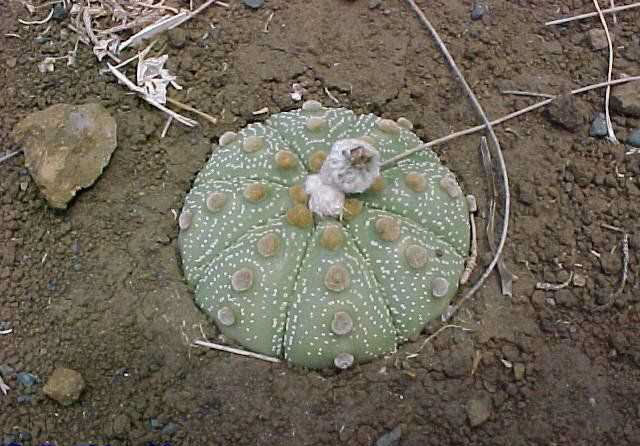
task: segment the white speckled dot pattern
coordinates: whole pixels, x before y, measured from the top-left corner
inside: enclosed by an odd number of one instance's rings
[[[336,220],[315,218],[315,225],[304,230],[288,223],[286,213],[293,206],[288,191],[289,186],[302,183],[308,174],[309,157],[317,150],[328,151],[337,140],[365,136],[372,141],[383,160],[423,143],[409,129],[400,127],[391,132],[376,124],[376,115],[356,115],[345,109],[307,107],[300,110],[272,115],[265,124],[252,124],[241,130],[223,147],[215,147],[210,160],[197,177],[181,211],[192,220],[180,230],[178,241],[185,277],[194,288],[196,304],[214,320],[224,335],[253,351],[283,358],[294,364],[312,368],[334,367],[346,357],[362,362],[396,350],[397,344],[420,332],[425,323],[443,313],[456,291],[469,245],[468,207],[464,195],[453,197],[440,183],[445,174],[455,178],[430,149],[420,152],[383,173],[385,184],[383,191],[352,195],[364,202],[363,213],[339,226],[345,233],[345,244],[332,252],[319,244],[325,225],[336,225]],[[382,241],[375,230],[375,220],[381,216],[391,216],[400,223],[400,237],[393,241]],[[348,287],[338,292],[328,289],[325,283],[326,271],[333,265],[342,265],[349,273]],[[424,266],[412,269],[406,258],[406,246],[423,246],[429,254]],[[259,255],[257,243],[265,234],[276,234],[280,242],[274,256]],[[244,189],[255,182],[267,187],[267,196],[258,203],[250,203],[242,197]],[[246,290],[233,290],[231,276],[245,267],[253,273],[251,287]],[[297,156],[299,165],[292,169],[279,169],[275,163],[275,154],[280,150],[289,150]],[[427,179],[427,190],[418,194],[408,187],[404,178],[408,172],[421,172]],[[344,334],[336,334],[332,326],[336,313],[346,312],[354,326]],[[213,192],[225,193],[224,207],[213,212],[207,208],[207,197]],[[255,152],[243,150],[245,141],[252,136],[263,137],[265,145]],[[433,296],[433,283],[442,284],[442,279],[448,283],[447,293],[441,297]],[[310,117],[323,117],[327,125],[307,125]],[[226,316],[222,324],[218,315]]]

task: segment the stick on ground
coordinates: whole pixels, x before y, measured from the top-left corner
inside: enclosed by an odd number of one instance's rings
[[[599,15],[598,12],[592,12],[571,17],[559,19],[551,21],[545,23],[545,26],[556,25],[587,18],[595,17]],[[640,2],[632,4],[614,7],[603,10],[602,9],[602,13],[612,13],[631,9],[640,7]]]
[[[477,113],[483,122],[483,127],[485,127],[494,146],[504,186],[504,204],[503,209],[504,217],[504,221],[502,225],[500,238],[492,260],[485,271],[471,289],[467,291],[460,301],[456,305],[451,307],[448,313],[449,318],[457,311],[462,303],[474,295],[494,269],[500,258],[505,244],[507,235],[510,210],[510,195],[508,178],[506,166],[499,141],[487,116],[460,70],[436,30],[431,24],[423,12],[416,4],[413,0],[406,0],[410,5],[421,21],[428,29],[432,35],[441,51],[444,55],[450,67],[454,72],[465,90]]]
[[[212,349],[223,351],[240,355],[254,358],[259,359],[266,361],[275,363],[279,363],[281,361],[276,358],[260,354],[244,350],[238,349],[223,345],[219,344],[212,343],[204,341],[196,340],[194,344]]]

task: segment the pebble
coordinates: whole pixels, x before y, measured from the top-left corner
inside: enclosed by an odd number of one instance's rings
[[[10,378],[9,377],[14,373],[14,369],[7,365],[4,364],[0,365],[0,376],[2,376],[5,380]]]
[[[515,380],[519,381],[523,380],[525,376],[525,368],[524,364],[520,363],[515,363],[513,367],[514,374]]]
[[[593,137],[602,137],[607,135],[608,133],[605,113],[597,113],[593,119],[589,133]]]
[[[149,420],[149,425],[151,430],[154,431],[160,430],[163,426],[163,423],[159,420],[155,418],[153,418]]]
[[[29,390],[34,386],[38,384],[39,380],[37,376],[33,374],[26,372],[19,372],[17,375],[17,382],[24,387]]]
[[[369,1],[368,5],[369,9],[373,9],[377,8],[382,4],[382,0],[369,0]]]
[[[473,4],[471,15],[471,19],[474,20],[480,20],[488,10],[488,9],[487,5],[483,2],[477,1]]]
[[[473,428],[481,425],[489,419],[491,414],[491,404],[489,399],[483,398],[477,399],[472,399],[468,401],[466,408],[470,424]]]
[[[249,7],[253,9],[257,9],[264,5],[264,0],[243,0],[244,4]]]
[[[632,131],[627,140],[627,143],[632,146],[640,148],[640,128],[636,128],[636,129]]]
[[[400,439],[402,435],[402,429],[400,425],[391,431],[386,433],[379,438],[376,442],[376,446],[393,446],[397,444]]]
[[[59,3],[54,6],[53,10],[52,19],[60,21],[67,17],[67,11],[63,4],[64,3]]]
[[[77,401],[85,387],[85,383],[80,373],[68,368],[56,368],[47,381],[43,389],[44,393],[49,397],[64,406],[70,405]]]
[[[175,423],[171,422],[170,422],[162,429],[161,434],[166,435],[170,435],[178,431],[178,427]]]
[[[588,37],[591,45],[594,50],[600,50],[604,49],[608,47],[608,41],[604,29],[593,29],[588,32]]]

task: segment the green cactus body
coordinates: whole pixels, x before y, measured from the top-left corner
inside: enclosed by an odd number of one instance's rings
[[[384,172],[366,192],[346,197],[343,219],[319,218],[308,210],[303,186],[306,176],[318,171],[335,141],[354,137],[368,141],[386,159],[422,143],[405,120],[392,121],[341,109],[325,108],[315,101],[307,101],[300,110],[273,115],[265,124],[252,124],[238,133],[224,134],[207,165],[202,169],[187,197],[179,221],[179,245],[185,277],[194,288],[196,304],[214,320],[223,334],[253,351],[277,357],[308,368],[345,367],[395,351],[397,344],[420,333],[426,322],[442,314],[457,291],[470,241],[467,201],[452,173],[442,165],[432,151],[424,150]]]

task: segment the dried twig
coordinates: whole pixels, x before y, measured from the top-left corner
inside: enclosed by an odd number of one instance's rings
[[[171,124],[173,120],[173,116],[169,116],[162,130],[160,138],[164,138],[166,135]]]
[[[423,350],[425,346],[446,329],[455,328],[460,329],[464,331],[472,331],[474,330],[461,326],[452,324],[448,324],[441,327],[434,332],[425,339],[417,350],[407,356],[407,360],[416,357]]]
[[[2,157],[0,157],[0,163],[4,162],[21,153],[23,149],[19,149],[6,155]]]
[[[629,261],[629,234],[620,228],[604,224],[602,224],[603,227],[618,232],[622,231],[623,233],[622,245],[623,261],[623,268],[621,281],[617,289],[610,295],[608,300],[605,304],[599,305],[594,308],[595,311],[601,311],[611,307],[615,301],[615,300],[623,291],[626,285],[628,279]]]
[[[326,94],[334,103],[338,104],[340,103],[338,99],[331,93],[327,87],[324,87],[324,91]]]
[[[223,345],[204,341],[196,340],[194,344],[212,349],[214,349],[232,353],[244,356],[255,358],[274,363],[278,363],[281,361],[277,358],[272,357],[265,355],[256,353],[244,350],[238,349]]]
[[[614,10],[612,17],[613,17],[613,21],[614,25],[617,25],[617,15],[615,11]],[[610,6],[611,8],[615,8],[615,2],[614,0],[610,0]]]
[[[592,0],[597,10],[607,38],[609,55],[608,64],[608,70],[607,81],[610,82],[612,78],[613,57],[614,57],[612,42],[607,23],[597,0]],[[611,89],[610,85],[606,87],[605,100],[605,113],[608,135],[607,137],[610,142],[616,144],[620,144],[615,135],[611,121],[609,107]]]
[[[180,102],[167,96],[166,100],[173,105],[184,110],[189,111],[198,115],[215,125],[218,121],[216,118],[204,112],[198,110],[186,104]]]
[[[472,194],[467,196],[467,201],[469,205],[469,211],[471,246],[470,255],[466,262],[465,268],[460,278],[460,284],[462,285],[466,284],[477,264],[477,256],[478,252],[477,247],[477,233],[474,214],[477,212],[477,203],[475,198]]]
[[[268,33],[269,31],[268,29],[271,22],[273,18],[275,13],[273,12],[271,12],[265,23],[263,30],[264,33]]]
[[[462,136],[469,135],[484,130],[486,126],[483,124],[463,130],[417,146],[400,154],[388,159],[381,163],[381,169],[386,169],[391,167],[401,160],[407,158],[416,153],[447,142]],[[546,106],[558,97],[554,96],[517,111],[504,116],[495,120],[491,121],[491,125],[497,125],[509,120],[545,106]],[[640,80],[640,76],[633,76],[614,80],[610,82],[603,82],[582,87],[571,91],[567,94],[574,95],[605,87],[608,85],[615,85]],[[533,94],[538,95],[538,93]]]
[[[587,18],[595,17],[600,14],[597,12],[592,12],[571,17],[559,19],[551,21],[545,23],[545,26],[556,25]],[[612,13],[621,11],[640,7],[640,2],[632,4],[614,7],[609,8],[601,11],[603,13]]]
[[[52,7],[48,15],[45,19],[32,21],[26,21],[18,18],[18,22],[24,25],[33,25],[44,24],[48,22],[53,17],[54,9]]]
[[[10,388],[4,381],[1,375],[0,378],[0,390],[6,397],[8,390],[9,392]]]
[[[485,271],[471,289],[467,291],[458,303],[450,308],[449,316],[453,315],[467,299],[474,295],[494,269],[500,258],[506,241],[510,209],[510,198],[509,185],[506,166],[499,141],[493,129],[492,125],[466,80],[460,71],[444,43],[421,9],[417,6],[414,0],[407,0],[407,1],[419,18],[422,23],[426,26],[432,35],[441,51],[444,55],[450,67],[454,72],[462,85],[485,127],[494,146],[498,160],[500,170],[504,183],[504,221],[502,227],[501,235],[492,260]]]
[[[527,91],[509,90],[504,90],[500,93],[507,95],[527,96],[532,97],[538,97],[552,99],[556,97],[554,95],[532,92]]]
[[[535,286],[536,289],[546,291],[556,291],[565,288],[570,284],[574,274],[573,271],[571,271],[568,279],[562,283],[556,284],[544,282],[537,282]]]
[[[496,204],[499,199],[499,192],[497,187],[495,171],[490,151],[485,137],[481,137],[480,149],[485,174],[489,180],[489,193],[490,197],[486,229],[487,239],[491,250],[495,253],[496,249],[495,234],[495,220]],[[512,285],[515,277],[505,265],[503,257],[500,257],[497,264],[498,274],[500,279],[502,294],[511,297],[512,295]]]

